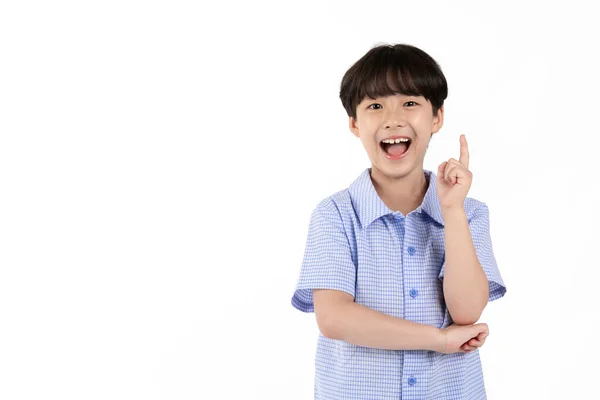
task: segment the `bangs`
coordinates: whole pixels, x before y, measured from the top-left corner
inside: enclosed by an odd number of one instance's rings
[[[426,77],[430,75],[430,71],[424,71],[422,66],[407,62],[406,58],[393,60],[394,53],[382,56],[379,60],[373,60],[373,67],[365,71],[365,74],[358,89],[358,98],[363,99],[366,95],[372,99],[398,94],[412,96],[422,96],[430,100],[434,91],[430,88]]]

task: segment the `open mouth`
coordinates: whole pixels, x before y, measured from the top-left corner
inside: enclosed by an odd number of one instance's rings
[[[402,157],[408,150],[410,146],[412,141],[408,138],[403,138],[401,139],[389,140],[381,141],[380,146],[385,153],[387,154],[388,158],[395,159]]]

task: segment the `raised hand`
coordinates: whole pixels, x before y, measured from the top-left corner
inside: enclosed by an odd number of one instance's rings
[[[460,135],[460,156],[458,161],[452,158],[442,163],[438,169],[436,183],[436,188],[438,196],[442,209],[459,208],[463,208],[464,201],[470,188],[472,181],[472,172],[468,169],[469,161],[469,154],[468,147],[465,135]]]

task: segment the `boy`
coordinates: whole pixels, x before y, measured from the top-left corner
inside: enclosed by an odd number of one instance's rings
[[[372,164],[349,187],[322,200],[312,213],[300,276],[292,300],[293,307],[305,312],[315,312],[320,333],[316,350],[315,400],[450,399],[486,399],[478,348],[484,344],[488,331],[487,324],[476,324],[487,302],[502,297],[506,291],[493,254],[489,228],[489,212],[485,203],[466,196],[472,181],[466,137],[460,136],[460,159],[451,158],[440,165],[436,174],[422,168],[430,138],[441,129],[443,121],[443,104],[448,92],[446,80],[437,62],[419,48],[404,44],[373,47],[347,71],[341,82],[340,98],[349,118],[350,131],[361,140]]]

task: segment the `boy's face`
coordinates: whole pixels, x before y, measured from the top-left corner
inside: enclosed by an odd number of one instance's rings
[[[357,119],[350,117],[349,125],[353,134],[360,139],[369,157],[374,168],[391,177],[398,177],[406,175],[416,167],[422,168],[425,155],[432,133],[437,133],[443,124],[443,106],[435,118],[432,114],[432,104],[422,96],[396,95],[381,97],[374,100],[366,96],[357,107]],[[380,142],[391,136],[401,136],[410,138],[408,149],[400,158],[387,156]],[[398,145],[399,149],[404,145]]]

